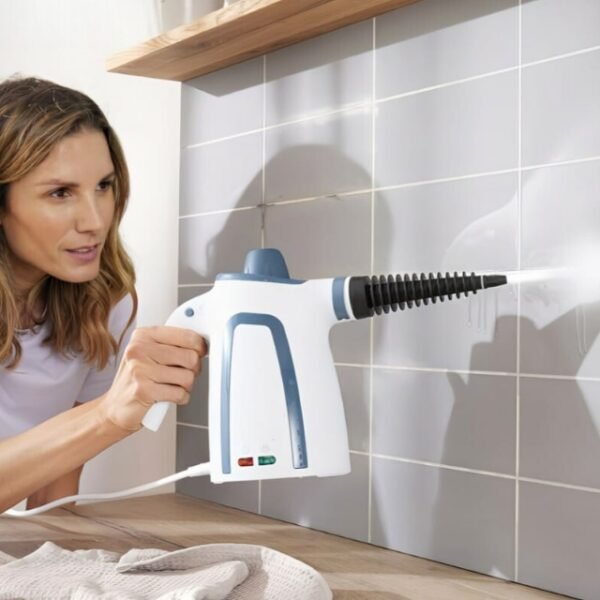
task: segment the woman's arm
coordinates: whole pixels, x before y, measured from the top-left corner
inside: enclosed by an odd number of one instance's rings
[[[83,465],[60,477],[44,487],[29,495],[26,507],[29,510],[43,505],[55,500],[69,496],[76,495],[79,493],[79,487],[80,477],[83,469]],[[65,506],[72,506],[74,503],[62,505]]]
[[[26,506],[27,510],[39,507],[50,502],[61,498],[78,494],[80,479],[84,464],[72,471],[60,477],[44,487],[29,495]],[[75,402],[73,407],[82,405],[78,402]],[[75,503],[71,503],[63,506],[70,506]]]
[[[195,377],[201,370],[201,360],[207,351],[205,340],[193,331],[171,327],[137,328],[128,344],[111,388],[102,396],[66,411],[18,435],[0,441],[0,513],[81,466],[95,455],[141,428],[141,422],[149,407],[159,399],[181,404],[187,403]]]
[[[24,498],[57,480],[79,468],[89,459],[118,441],[128,436],[131,432],[119,427],[106,417],[100,405],[103,396],[62,413],[19,435],[0,441],[0,512],[3,512]]]

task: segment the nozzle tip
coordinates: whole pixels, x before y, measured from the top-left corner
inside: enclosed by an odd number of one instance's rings
[[[504,275],[495,274],[495,275],[482,275],[483,283],[483,287],[486,288],[495,287],[507,284],[507,277]]]

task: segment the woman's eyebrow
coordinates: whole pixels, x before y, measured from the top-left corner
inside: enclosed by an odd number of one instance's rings
[[[53,179],[48,181],[36,184],[37,186],[48,185],[60,185],[66,187],[79,187],[79,184],[74,182],[68,182],[57,179]],[[113,171],[101,178],[100,181],[104,180],[111,176],[115,175],[115,171]]]

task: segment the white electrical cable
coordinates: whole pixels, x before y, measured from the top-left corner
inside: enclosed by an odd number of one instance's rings
[[[36,508],[22,511],[20,510],[10,509],[1,514],[15,517],[25,517],[37,515],[51,509],[64,504],[80,500],[97,500],[108,501],[132,495],[162,486],[185,478],[208,475],[210,474],[210,463],[204,463],[191,466],[185,470],[152,482],[121,491],[108,493],[75,495],[61,498]]]

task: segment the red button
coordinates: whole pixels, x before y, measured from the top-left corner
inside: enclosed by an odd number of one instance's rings
[[[254,462],[252,457],[246,457],[242,458],[238,458],[238,465],[241,467],[253,466]]]

